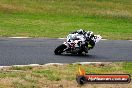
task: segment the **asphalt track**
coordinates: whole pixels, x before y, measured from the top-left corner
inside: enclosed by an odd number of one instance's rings
[[[37,64],[56,63],[66,63],[85,62],[106,62],[128,61],[132,61],[132,56],[131,58],[132,52],[132,41],[122,40],[103,40],[98,43],[93,50],[90,50],[88,55],[84,56],[72,55],[68,54],[64,55],[58,55],[60,56],[54,55],[54,52],[53,52],[56,47],[65,41],[66,40],[58,39],[49,39],[39,38],[19,39],[1,38],[0,39],[0,66],[17,65]]]

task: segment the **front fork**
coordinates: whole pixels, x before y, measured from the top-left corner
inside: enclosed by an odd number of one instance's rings
[[[62,43],[67,46],[67,48],[63,50],[64,52],[69,49],[69,44],[66,42]]]

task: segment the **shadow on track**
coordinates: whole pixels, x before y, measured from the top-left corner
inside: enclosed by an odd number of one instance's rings
[[[75,58],[80,59],[78,58],[85,59],[101,59],[105,57],[101,56],[94,55],[86,54],[87,55],[80,54],[82,55],[74,54],[60,54],[62,55],[58,55],[56,56],[61,56],[62,58],[65,57],[66,58],[67,56],[70,60],[70,58]]]

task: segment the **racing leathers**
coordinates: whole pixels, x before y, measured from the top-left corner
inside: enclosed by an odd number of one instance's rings
[[[69,42],[73,42],[71,41],[77,40],[81,41],[81,44],[85,44],[85,39],[86,41],[85,33],[87,33],[83,30],[82,29],[78,30],[74,32],[73,32],[67,36],[67,41]]]
[[[86,39],[85,39],[84,35],[83,35],[76,33],[74,34],[69,34],[67,37],[67,42],[74,42],[72,41],[77,40],[81,41],[82,44],[84,44]]]
[[[67,36],[67,42],[74,42],[72,41],[76,40],[80,41],[78,45],[78,46],[82,48],[85,53],[88,53],[88,50],[93,48],[95,44],[94,45],[94,41],[92,41],[92,37],[90,33],[92,32],[85,32],[85,31],[81,29],[79,30],[78,30],[72,33]]]
[[[87,53],[89,49],[93,49],[95,45],[94,37],[95,37],[92,31],[85,32],[85,31],[81,29],[79,30],[78,30],[72,33],[67,36],[67,41],[69,42],[73,42],[75,40],[79,40],[80,42],[79,46],[80,44],[80,48],[81,46],[86,53]]]
[[[85,45],[86,44],[85,40],[86,40],[84,36],[84,35],[76,33],[72,34],[69,34],[67,37],[67,42],[74,42],[74,40],[78,40],[79,42],[78,41],[78,46],[82,48],[82,50],[86,53],[88,53],[88,50]],[[81,51],[80,50],[80,52],[81,52]]]

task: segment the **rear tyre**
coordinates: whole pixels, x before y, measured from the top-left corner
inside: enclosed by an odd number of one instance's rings
[[[64,49],[68,47],[67,46],[63,44],[62,44],[56,48],[54,52],[56,56],[57,55],[61,55],[59,54],[63,53]]]
[[[81,49],[78,53],[78,55],[82,55],[82,51],[83,52]]]

